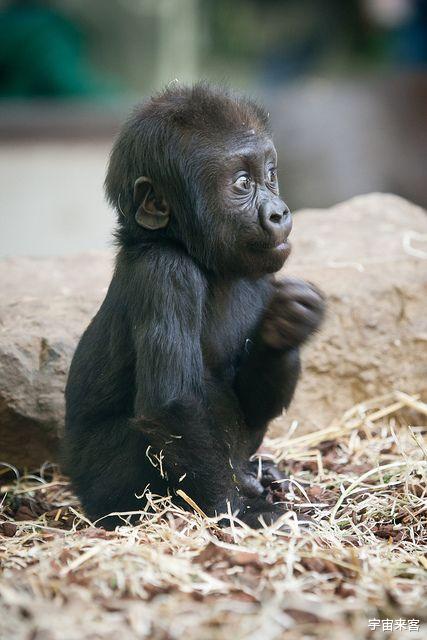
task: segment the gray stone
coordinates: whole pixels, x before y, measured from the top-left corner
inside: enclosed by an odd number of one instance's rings
[[[293,254],[282,272],[307,279],[319,285],[328,295],[328,315],[322,330],[303,351],[304,372],[288,417],[274,422],[275,433],[292,419],[298,419],[304,429],[325,426],[353,404],[396,388],[410,393],[427,390],[427,294],[427,217],[422,209],[392,195],[373,194],[358,197],[327,210],[306,210],[295,213],[293,236]],[[0,261],[0,459],[21,466],[35,466],[47,459],[57,459],[58,443],[63,426],[64,408],[63,394],[68,367],[78,338],[98,308],[106,292],[112,271],[113,257],[112,253],[91,253],[61,258],[11,258]]]
[[[282,272],[315,282],[328,296],[328,313],[322,330],[303,350],[303,374],[286,421],[298,419],[303,429],[323,428],[356,403],[396,390],[412,393],[420,392],[425,395],[427,391],[427,216],[424,210],[394,195],[372,194],[357,197],[326,210],[305,210],[296,214],[293,234],[294,253]]]
[[[112,270],[112,254],[91,253],[59,258],[10,258],[0,261],[0,460],[7,461],[21,467],[37,465],[44,460],[57,458],[58,438],[63,427],[64,409],[64,388],[69,364],[78,339],[105,295]]]

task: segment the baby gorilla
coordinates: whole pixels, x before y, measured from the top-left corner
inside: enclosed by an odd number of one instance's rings
[[[107,513],[142,509],[144,502],[137,498],[148,485],[151,493],[175,496],[180,488],[208,515],[225,513],[229,502],[232,511],[251,526],[259,526],[259,517],[270,523],[284,511],[266,501],[266,487],[279,475],[273,464],[263,464],[261,478],[250,458],[261,444],[269,422],[289,405],[300,373],[299,348],[319,326],[325,309],[322,296],[313,285],[294,279],[275,280],[272,274],[281,268],[290,252],[291,213],[279,196],[276,153],[265,111],[253,102],[201,83],[191,88],[175,85],[136,109],[122,129],[114,145],[106,179],[107,197],[118,213],[118,252],[115,271],[105,300],[80,341],[71,365],[66,392],[65,467],[87,514],[109,528],[120,522],[115,517],[103,518]]]

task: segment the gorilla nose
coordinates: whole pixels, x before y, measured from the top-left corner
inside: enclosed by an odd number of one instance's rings
[[[261,224],[265,230],[287,239],[292,227],[292,220],[289,208],[287,206],[284,202],[279,201],[277,202],[266,202],[261,205],[259,211],[260,220]]]

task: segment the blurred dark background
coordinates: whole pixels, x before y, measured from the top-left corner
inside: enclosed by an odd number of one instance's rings
[[[1,212],[0,255],[28,254],[44,255],[108,247],[114,217],[103,200],[102,182],[112,138],[130,106],[174,79],[190,82],[201,78],[228,83],[261,99],[271,112],[279,156],[281,191],[291,208],[328,206],[355,195],[372,191],[391,191],[426,207],[427,203],[426,154],[427,142],[427,0],[90,0],[0,0],[0,174]]]

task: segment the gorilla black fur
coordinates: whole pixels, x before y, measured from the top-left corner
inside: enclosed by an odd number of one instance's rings
[[[299,347],[319,325],[323,312],[323,297],[311,284],[289,279],[276,282],[273,275],[283,264],[290,250],[287,240],[291,227],[290,211],[279,197],[276,170],[277,159],[265,111],[253,102],[203,83],[191,87],[173,86],[136,109],[120,133],[113,148],[105,184],[108,199],[117,211],[119,249],[113,278],[103,304],[80,340],[71,366],[66,391],[65,467],[88,515],[95,520],[112,512],[140,510],[145,503],[136,497],[148,486],[153,493],[164,495],[182,488],[207,514],[225,513],[229,501],[232,510],[250,525],[259,526],[259,515],[269,522],[282,513],[279,506],[267,503],[265,487],[279,475],[273,465],[264,465],[260,478],[250,458],[261,444],[269,421],[289,405],[300,373]],[[102,526],[112,527],[119,521],[114,517],[101,519]]]

